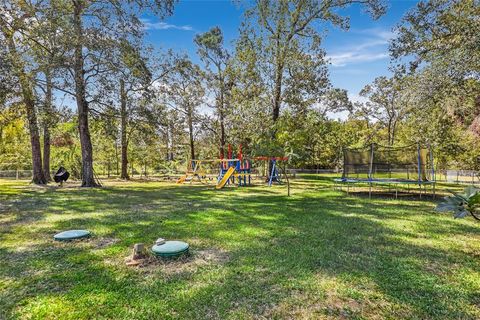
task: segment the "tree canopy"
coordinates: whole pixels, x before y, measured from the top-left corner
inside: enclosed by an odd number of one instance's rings
[[[375,20],[388,10],[386,3],[379,0],[313,0],[275,1],[263,0],[241,3],[244,13],[237,38],[228,44],[219,25],[196,33],[192,40],[197,52],[195,57],[167,48],[154,50],[146,41],[142,13],[155,14],[160,20],[174,14],[176,1],[108,1],[58,0],[25,2],[9,0],[0,6],[0,169],[33,169],[34,183],[47,183],[53,168],[64,165],[86,186],[96,186],[95,171],[128,179],[131,175],[156,170],[171,170],[187,159],[227,157],[228,144],[250,156],[295,154],[291,166],[307,168],[336,168],[341,164],[340,147],[360,146],[374,142],[386,145],[426,144],[433,145],[437,167],[478,168],[480,152],[480,6],[479,0],[426,0],[418,2],[397,24],[390,42],[391,74],[377,76],[358,93],[334,87],[330,79],[329,62],[324,45],[326,25],[348,31],[349,21],[345,8],[364,10]],[[359,94],[360,101],[351,101],[349,97]]]

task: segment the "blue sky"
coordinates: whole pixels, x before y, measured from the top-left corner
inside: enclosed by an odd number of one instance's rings
[[[388,1],[389,7],[386,14],[378,20],[374,21],[356,5],[344,10],[344,14],[350,16],[351,22],[351,29],[345,32],[328,26],[328,32],[324,41],[324,47],[332,63],[329,68],[331,81],[335,87],[347,89],[351,98],[357,100],[359,91],[367,84],[373,81],[376,77],[389,74],[388,40],[393,36],[392,29],[406,12],[415,5],[417,1],[402,0],[404,1]],[[238,29],[242,20],[242,9],[229,0],[208,1],[204,0],[181,0],[175,8],[174,15],[162,21],[154,17],[149,17],[147,21],[148,28],[146,41],[156,47],[171,48],[178,52],[188,53],[193,60],[198,62],[193,41],[195,34],[207,31],[214,26],[219,26],[224,33],[226,45],[232,47],[232,43],[238,35]]]

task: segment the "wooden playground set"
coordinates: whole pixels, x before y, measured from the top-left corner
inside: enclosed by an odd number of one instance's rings
[[[204,184],[211,184],[215,183],[215,189],[221,189],[227,185],[250,186],[254,179],[259,179],[265,182],[270,186],[274,183],[281,183],[286,174],[286,169],[278,164],[281,162],[285,163],[289,157],[279,157],[265,156],[255,157],[251,159],[244,157],[241,146],[239,147],[238,154],[234,159],[231,145],[229,145],[227,158],[220,157],[219,159],[192,159],[188,161],[186,173],[177,180],[177,184],[181,184],[197,182]]]

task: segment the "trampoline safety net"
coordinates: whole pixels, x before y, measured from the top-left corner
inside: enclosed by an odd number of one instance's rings
[[[397,148],[381,146],[374,144],[368,148],[360,149],[344,149],[344,165],[342,179],[347,180],[382,180],[409,181],[434,181],[433,160],[430,148],[421,148],[417,145],[413,145],[404,147]]]

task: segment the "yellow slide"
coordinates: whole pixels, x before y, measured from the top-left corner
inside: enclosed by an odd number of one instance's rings
[[[180,184],[184,182],[188,176],[189,175],[185,175],[181,177],[175,182],[178,184]]]
[[[221,180],[216,186],[215,188],[218,189],[220,189],[224,187],[226,183],[235,171],[235,167],[230,167],[225,174]]]

